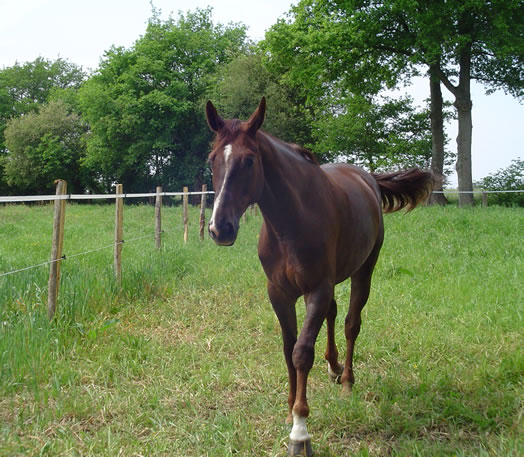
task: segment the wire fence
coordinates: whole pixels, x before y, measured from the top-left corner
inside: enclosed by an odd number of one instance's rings
[[[23,196],[0,196],[0,203],[20,203],[71,200],[89,200],[116,199],[121,198],[126,199],[137,198],[198,196],[211,195],[215,193],[214,191],[189,191],[187,192],[166,192],[144,193],[86,194],[43,195]],[[120,245],[148,238],[155,238],[157,234],[153,233],[133,238],[117,241],[100,247],[70,255],[63,255],[58,258],[17,269],[0,273],[0,278],[30,270],[50,265],[54,263],[59,262],[77,257],[84,256]],[[170,229],[164,229],[159,233],[165,233],[181,229],[185,226],[181,225]]]
[[[73,254],[63,255],[60,258],[51,260],[37,264],[6,272],[0,274],[0,278],[22,272],[41,267],[50,265],[57,262],[64,260],[69,260],[78,257],[90,255],[90,254],[112,248],[119,244],[129,243],[137,241],[148,238],[155,238],[155,234],[148,234],[144,235],[116,242],[103,246],[85,251]],[[162,230],[162,233],[170,232],[184,228],[183,225],[182,225],[166,230]]]
[[[7,204],[54,201],[54,212],[52,246],[50,260],[0,273],[0,278],[43,267],[49,266],[48,303],[48,316],[51,320],[55,315],[62,261],[88,255],[114,247],[114,270],[117,283],[121,285],[122,244],[154,237],[157,249],[161,247],[162,234],[167,230],[162,230],[161,215],[162,197],[182,197],[184,214],[184,224],[178,227],[170,228],[168,232],[184,228],[184,243],[188,238],[188,206],[189,196],[201,196],[200,227],[200,239],[204,240],[205,210],[208,196],[215,193],[207,190],[207,185],[202,185],[202,191],[190,192],[185,186],[183,192],[163,192],[160,186],[155,193],[123,193],[122,185],[118,184],[114,194],[66,194],[67,184],[64,180],[56,180],[56,195],[16,196],[0,196],[0,203]],[[64,235],[66,204],[66,200],[99,200],[101,199],[115,199],[115,237],[113,243],[69,255],[62,255]],[[130,238],[124,239],[123,234],[123,199],[142,198],[154,198],[155,212],[155,231],[151,233]]]
[[[215,191],[193,191],[189,192],[168,192],[146,193],[98,194],[76,194],[54,195],[14,196],[0,196],[0,203],[23,203],[48,201],[67,200],[71,201],[78,200],[107,200],[121,198],[127,199],[138,198],[176,197],[193,196],[213,195]],[[63,255],[59,258],[28,266],[10,271],[0,273],[0,278],[37,268],[47,266],[60,261],[87,255],[107,249],[113,248],[117,245],[137,241],[148,238],[153,238],[157,235],[153,233],[137,237],[116,242],[100,247],[70,255]],[[442,191],[433,191],[434,194],[487,194],[510,193],[522,193],[524,190],[478,190],[468,191],[444,190]],[[162,230],[161,233],[177,230],[183,228],[183,225],[167,230]]]
[[[524,189],[518,190],[482,190],[478,189],[480,190],[466,191],[447,190],[439,191],[432,191],[433,194],[488,194],[511,193],[523,193]]]

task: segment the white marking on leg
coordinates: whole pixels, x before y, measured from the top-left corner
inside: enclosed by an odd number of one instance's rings
[[[303,442],[309,440],[310,436],[307,430],[306,423],[306,417],[299,416],[293,412],[293,426],[290,435],[290,440],[298,442]]]
[[[225,145],[224,152],[225,169],[224,178],[221,187],[214,204],[212,215],[210,222],[210,227],[213,228],[216,215],[222,204],[223,198],[222,200],[223,193],[229,174],[229,161],[232,151],[232,144]]]

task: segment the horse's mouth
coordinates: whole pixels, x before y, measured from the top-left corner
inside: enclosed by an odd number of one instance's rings
[[[223,236],[222,237],[220,233],[217,234],[216,232],[209,230],[209,234],[210,238],[214,241],[216,245],[221,246],[231,246],[235,243],[237,235],[237,233],[232,234],[228,234],[231,236]]]
[[[230,240],[223,240],[213,239],[214,242],[219,246],[227,247],[232,246],[235,242],[236,239]]]

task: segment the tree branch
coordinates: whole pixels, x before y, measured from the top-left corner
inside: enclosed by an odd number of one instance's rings
[[[445,87],[456,97],[457,97],[458,93],[458,87],[454,85],[453,84],[442,70],[440,66],[436,66],[435,69],[436,74]]]

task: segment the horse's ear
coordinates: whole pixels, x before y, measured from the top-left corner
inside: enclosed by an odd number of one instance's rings
[[[261,101],[257,109],[252,115],[248,121],[248,132],[254,135],[261,127],[264,121],[266,108],[266,98],[262,97]]]
[[[219,115],[216,109],[210,100],[206,105],[206,116],[208,124],[211,130],[217,133],[221,130],[224,125],[224,121]]]

